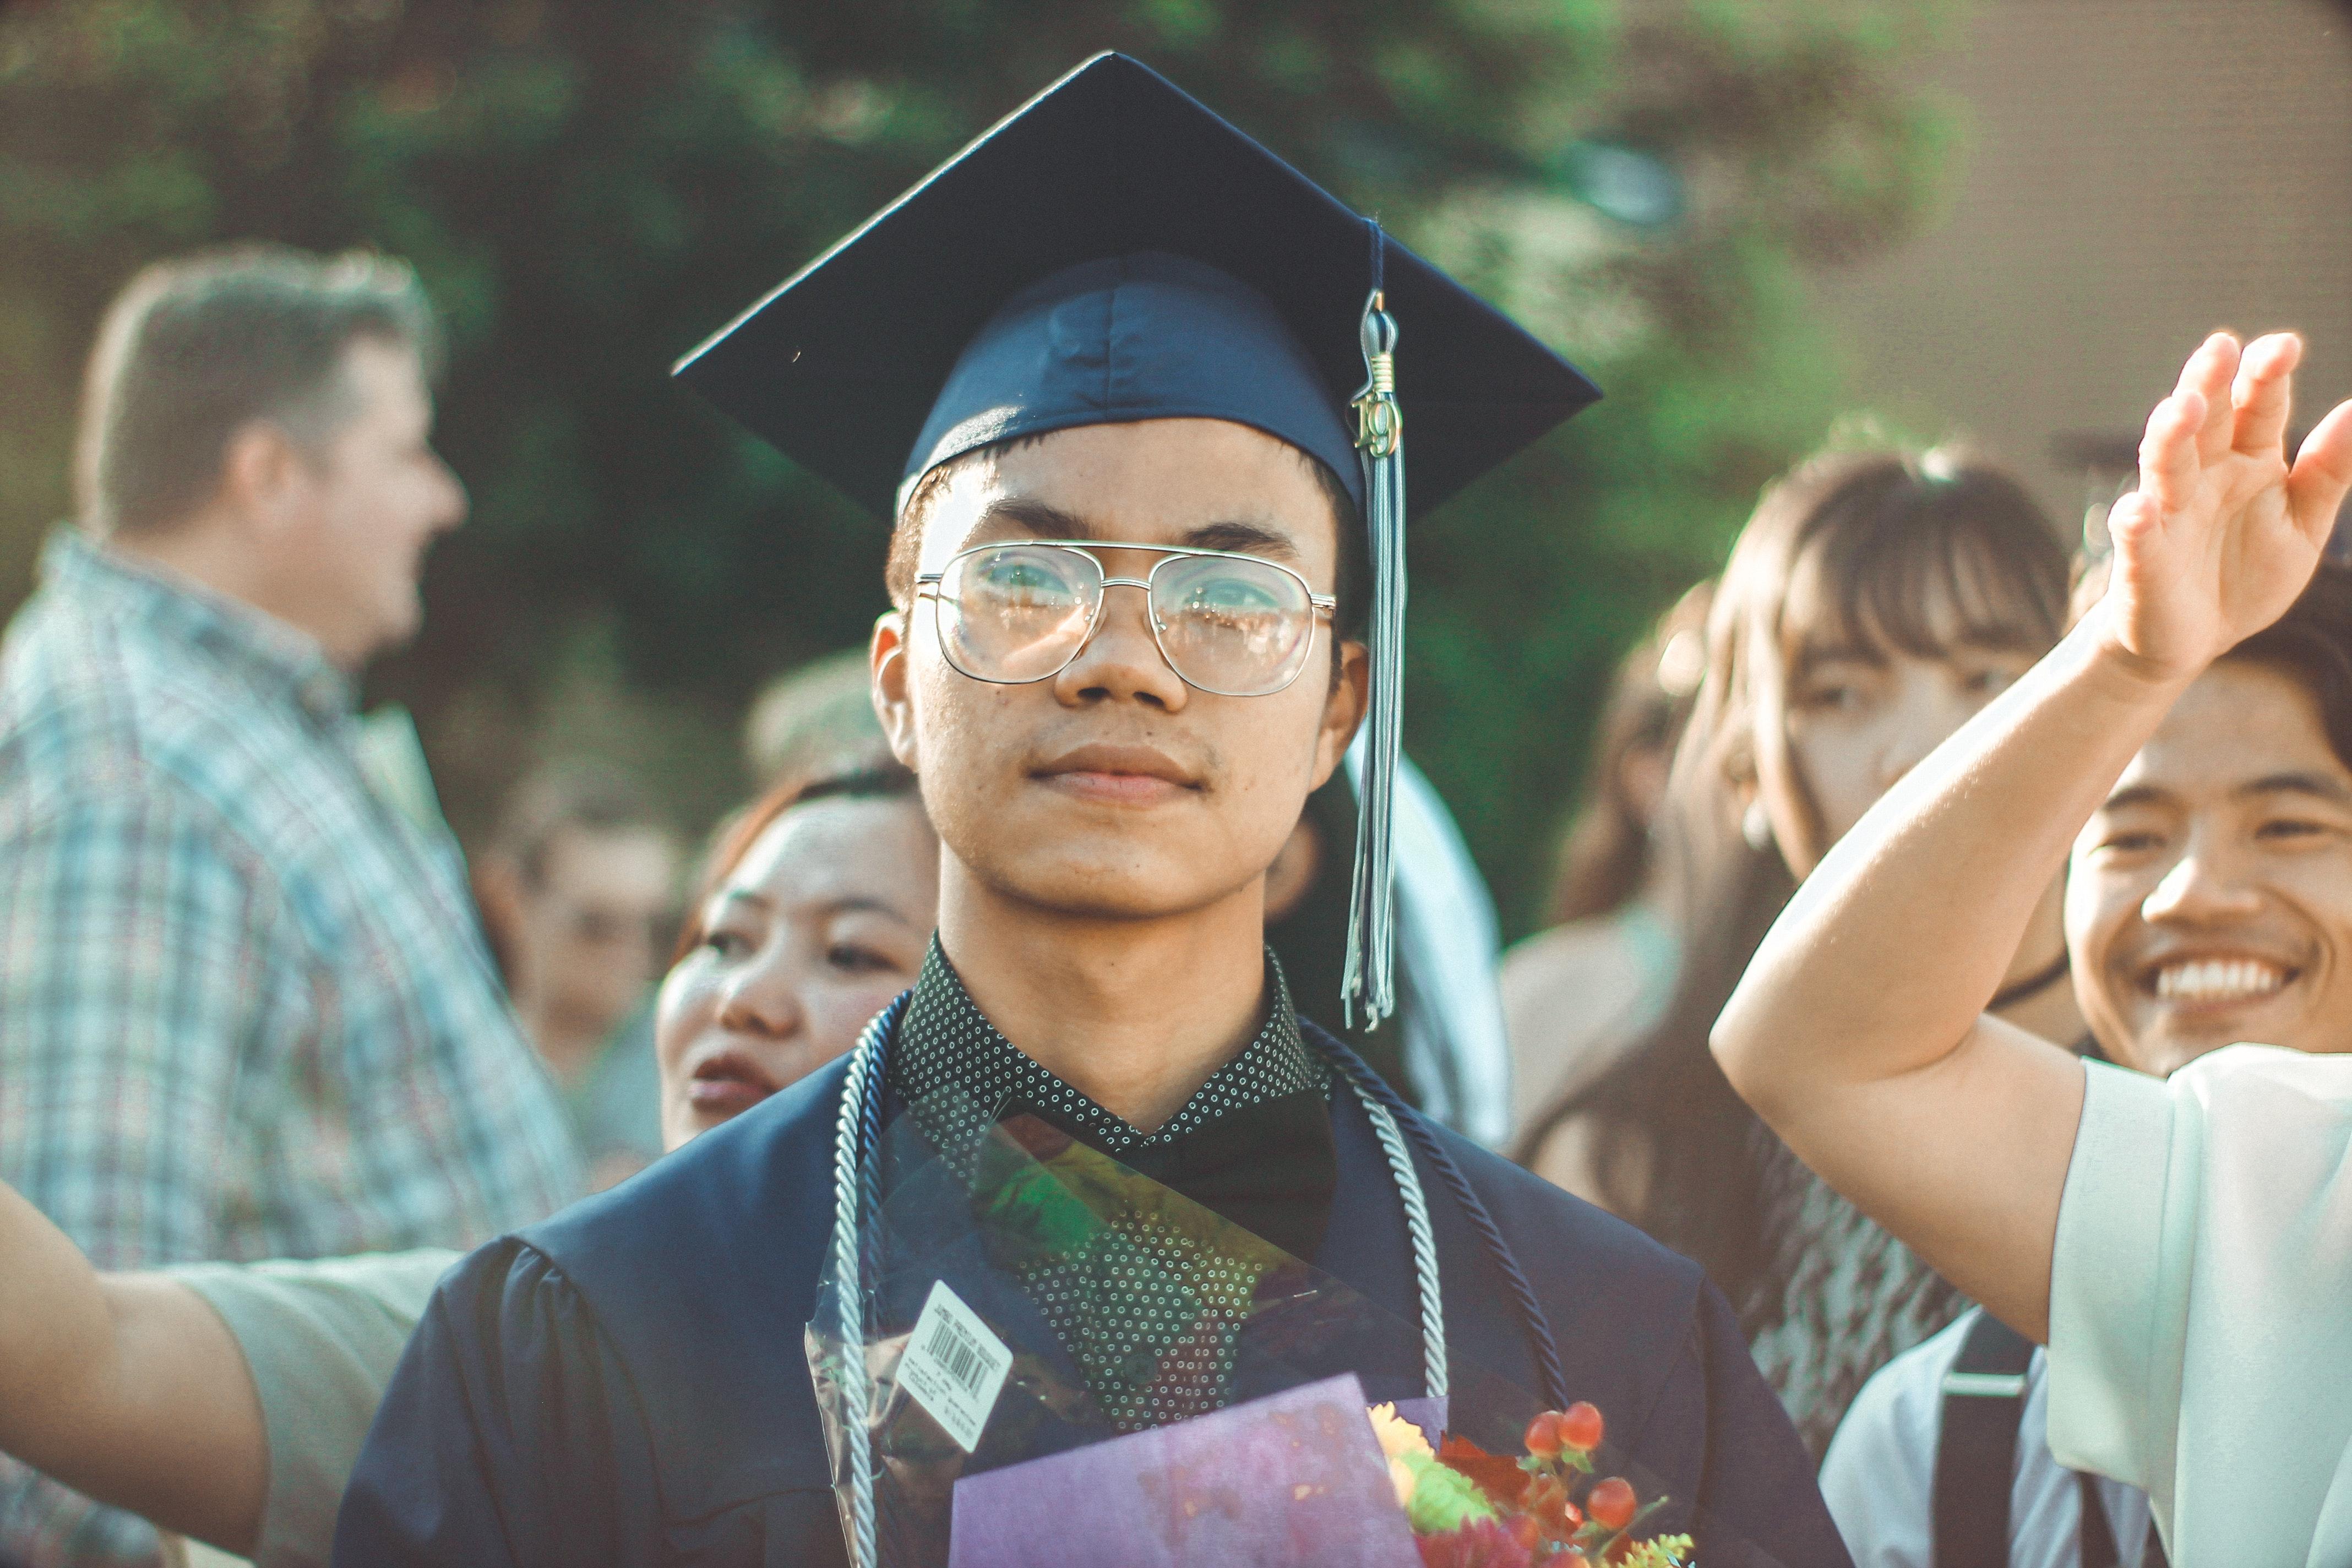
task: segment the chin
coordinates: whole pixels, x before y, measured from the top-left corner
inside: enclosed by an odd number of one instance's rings
[[[1132,921],[1173,917],[1205,907],[1236,889],[1221,879],[1203,879],[1200,865],[1151,860],[1139,866],[1132,857],[1092,862],[1082,856],[1057,855],[1053,864],[1041,866],[1008,865],[981,868],[982,878],[1003,894],[1027,905],[1077,919]]]
[[[2184,1027],[2181,1020],[2158,1020],[2146,1035],[2147,1047],[2137,1054],[2147,1064],[2147,1069],[2165,1078],[2210,1052],[2239,1043],[2266,1044],[2301,1049],[2309,1047],[2301,1043],[2311,1032],[2304,1021],[2273,1016],[2271,1009],[2250,1009],[2242,1014],[2200,1021]]]

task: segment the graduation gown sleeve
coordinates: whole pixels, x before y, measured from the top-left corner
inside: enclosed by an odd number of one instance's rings
[[[742,1568],[763,1563],[825,1568],[846,1561],[803,1342],[830,1226],[830,1152],[844,1067],[837,1061],[612,1190],[468,1257],[439,1287],[394,1378],[346,1494],[338,1523],[335,1562],[359,1568],[465,1563],[469,1568]]]
[[[661,1531],[647,1421],[626,1370],[611,1352],[585,1300],[546,1257],[511,1237],[474,1254],[439,1287],[394,1377],[341,1507],[334,1562],[355,1568],[464,1563],[482,1568],[583,1568],[657,1561]]]

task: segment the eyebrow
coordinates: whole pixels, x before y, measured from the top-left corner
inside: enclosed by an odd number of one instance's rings
[[[1021,498],[1002,498],[992,502],[980,516],[967,542],[984,533],[1015,531],[1037,538],[1092,539],[1097,535],[1084,519],[1041,500]]]
[[[1874,668],[1885,668],[1889,662],[1884,651],[1867,644],[1801,645],[1790,665],[1791,675],[1801,678],[1822,665],[1840,663],[1860,664]]]
[[[1258,554],[1297,560],[1299,553],[1291,536],[1258,523],[1239,520],[1213,522],[1189,531],[1182,537],[1188,547]]]
[[[2168,804],[2172,797],[2169,792],[2150,784],[2139,784],[2118,790],[2110,795],[2098,808],[2101,812],[2117,811],[2143,805],[2153,806]]]
[[[2287,794],[2318,799],[2336,805],[2352,806],[2352,787],[2326,774],[2307,772],[2289,772],[2263,776],[2234,787],[2230,794],[2242,799],[2273,794]],[[2116,791],[2099,807],[2102,812],[2169,804],[2173,793],[2154,784],[2140,784]]]
[[[2242,797],[2271,794],[2288,794],[2313,797],[2341,805],[2352,805],[2352,789],[2340,781],[2322,773],[2305,772],[2290,772],[2263,776],[2239,787],[2231,793]]]
[[[856,912],[872,912],[883,915],[905,924],[914,923],[906,914],[888,903],[878,899],[859,897],[845,899],[829,903],[824,906],[827,916]]]

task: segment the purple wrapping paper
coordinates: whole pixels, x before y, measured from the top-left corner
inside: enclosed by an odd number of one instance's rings
[[[1370,1424],[1360,1384],[1350,1373],[1180,1423],[959,1479],[953,1489],[950,1568],[1422,1568],[1420,1558]]]

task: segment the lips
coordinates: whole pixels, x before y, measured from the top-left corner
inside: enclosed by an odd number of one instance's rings
[[[1032,770],[1032,776],[1044,783],[1086,797],[1116,804],[1150,804],[1201,789],[1200,773],[1153,747],[1097,743],[1075,748]]]
[[[689,1105],[721,1121],[742,1112],[774,1094],[781,1086],[759,1063],[739,1050],[728,1049],[718,1052],[695,1065],[686,1091]]]
[[[2267,958],[2248,954],[2213,954],[2172,959],[2158,964],[2147,973],[2142,984],[2161,1002],[2189,1005],[2224,1005],[2259,1000],[2279,993],[2295,977],[2296,971]]]

